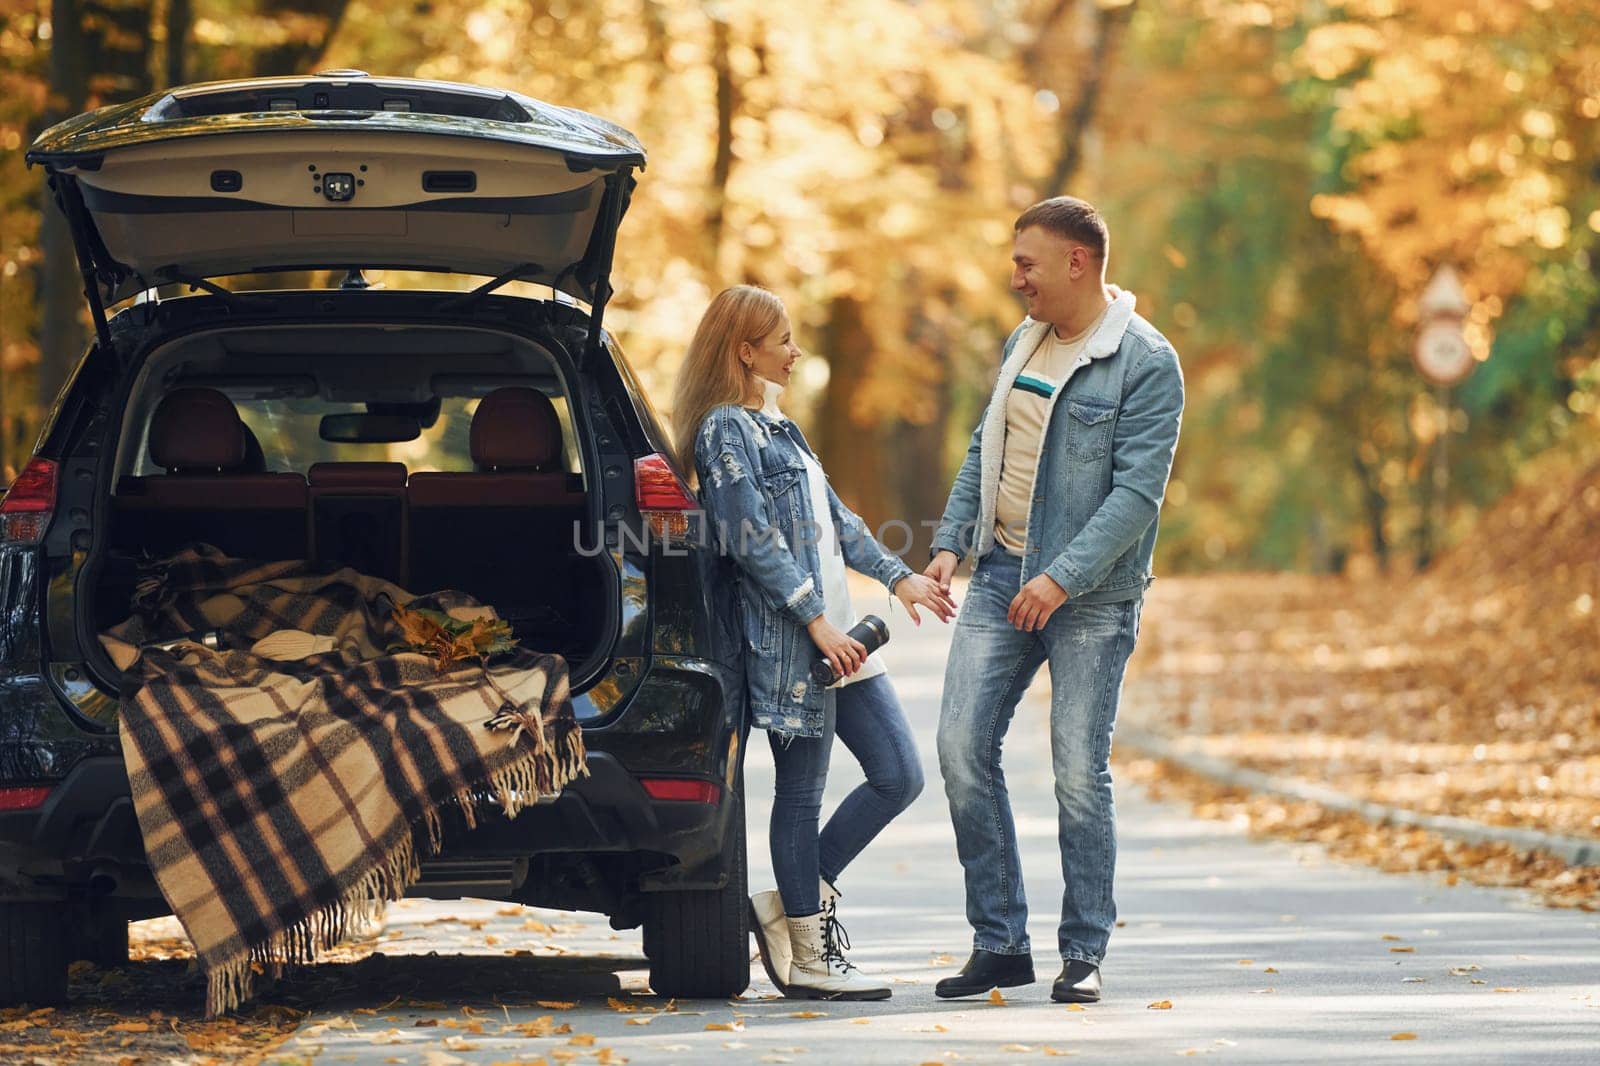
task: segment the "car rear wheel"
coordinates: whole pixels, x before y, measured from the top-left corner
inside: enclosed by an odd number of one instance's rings
[[[67,935],[61,905],[35,902],[0,904],[0,1006],[11,1006],[23,1003],[34,1005],[57,1005],[65,1002],[67,991]]]
[[[647,896],[642,938],[650,965],[650,985],[658,995],[679,998],[721,998],[737,995],[749,987],[750,969],[745,829],[743,796],[737,793],[725,856],[731,876],[723,889],[656,893]]]
[[[104,969],[125,965],[129,960],[129,924],[124,913],[106,901],[96,901],[80,905],[75,912],[75,921],[69,946],[72,959],[85,959]]]

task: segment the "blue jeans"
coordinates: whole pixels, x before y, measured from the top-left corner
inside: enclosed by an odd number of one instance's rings
[[[817,738],[785,738],[768,731],[776,772],[776,788],[770,823],[770,843],[774,873],[786,913],[793,918],[816,914],[820,909],[819,876],[834,884],[847,865],[921,792],[924,782],[919,758],[909,726],[887,674],[826,692],[824,734]],[[835,733],[860,763],[867,779],[847,796],[818,833],[820,810]]]
[[[1003,954],[1030,954],[1025,900],[1016,833],[1001,762],[1001,746],[1017,704],[1041,665],[1048,662],[1052,685],[1050,732],[1064,889],[1057,941],[1062,958],[1101,962],[1117,915],[1112,895],[1116,847],[1110,756],[1112,733],[1125,666],[1137,636],[1141,600],[1099,604],[1063,603],[1039,632],[1020,632],[1006,620],[1008,606],[1021,587],[1021,557],[998,547],[979,561],[961,607],[947,668],[938,736],[938,753],[966,887],[967,913],[976,948]]]

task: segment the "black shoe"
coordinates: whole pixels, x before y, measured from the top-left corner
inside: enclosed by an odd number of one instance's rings
[[[1081,960],[1067,960],[1061,973],[1052,985],[1051,1000],[1060,1003],[1097,1003],[1101,997],[1101,976],[1097,965]]]
[[[1001,954],[975,948],[958,974],[941,980],[935,986],[936,997],[948,999],[977,995],[998,987],[1013,987],[1032,983],[1035,979],[1030,955],[1015,955]]]

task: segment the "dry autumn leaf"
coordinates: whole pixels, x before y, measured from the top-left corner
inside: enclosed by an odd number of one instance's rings
[[[705,1024],[704,1029],[707,1031],[718,1031],[743,1032],[745,1028],[745,1023],[741,1020],[734,1020],[736,1021],[726,1023],[714,1022]]]
[[[1405,1041],[1417,1039],[1417,1034],[1410,1032],[1397,1032],[1390,1035],[1389,1039],[1393,1041]]]
[[[423,1052],[423,1066],[463,1066],[467,1061],[457,1056],[431,1049]]]
[[[1154,1010],[1170,1010],[1174,1006],[1170,1000],[1158,1000],[1147,1005],[1147,1009]]]
[[[1007,1005],[1007,1000],[998,988],[991,990],[988,1001],[992,1005],[999,1006],[1003,1006]]]

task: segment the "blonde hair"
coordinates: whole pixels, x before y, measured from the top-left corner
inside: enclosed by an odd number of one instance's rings
[[[718,405],[743,403],[749,391],[753,372],[740,361],[738,352],[741,342],[757,344],[775,329],[785,311],[782,302],[773,292],[757,286],[739,285],[722,290],[709,304],[696,329],[677,375],[672,408],[674,447],[680,467],[693,482],[695,475],[695,443],[702,421]]]

